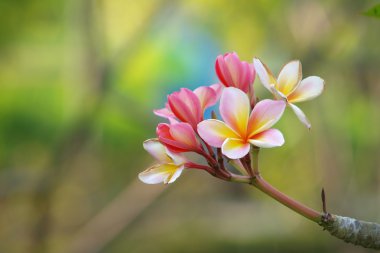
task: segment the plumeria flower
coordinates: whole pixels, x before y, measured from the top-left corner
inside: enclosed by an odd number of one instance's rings
[[[183,88],[178,91],[168,95],[168,101],[165,106],[165,108],[154,110],[154,113],[159,116],[166,118],[176,118],[183,122],[187,122],[192,126],[195,131],[197,124],[203,120],[203,116],[205,109],[215,104],[218,100],[220,96],[221,90],[221,84],[215,84],[210,86],[203,86],[199,87],[193,91],[186,88]]]
[[[253,65],[239,59],[238,55],[234,52],[230,53],[227,53],[223,55],[219,55],[216,60],[215,67],[217,75],[222,84],[226,87],[235,87],[247,93],[249,92],[250,88],[253,83],[255,79],[255,70]]]
[[[148,139],[143,143],[144,149],[157,159],[158,164],[154,165],[143,172],[139,173],[139,179],[143,182],[147,184],[155,184],[162,183],[166,184],[174,182],[181,174],[185,167],[185,163],[188,161],[184,157],[179,154],[176,154],[167,149],[167,148],[156,139]]]
[[[203,121],[198,124],[198,132],[202,139],[210,145],[214,147],[221,148],[224,155],[231,159],[238,159],[243,157],[249,152],[251,144],[260,147],[266,148],[279,146],[283,145],[284,141],[283,135],[279,130],[270,128],[281,118],[286,106],[285,102],[281,100],[265,100],[258,102],[250,114],[250,104],[247,95],[239,89],[231,87],[224,89],[221,97],[219,110],[223,121],[212,119]]]
[[[157,127],[156,131],[159,139],[163,144],[172,151],[177,152],[190,152],[188,151],[198,152],[198,153],[202,151],[202,147],[197,138],[194,130],[189,123],[180,122],[176,122],[176,121],[172,119],[170,124],[164,123],[160,123]]]
[[[317,76],[311,76],[302,80],[302,67],[300,61],[292,61],[286,64],[281,70],[276,80],[269,68],[258,59],[254,58],[254,65],[262,84],[278,99],[284,99],[293,110],[296,115],[303,124],[310,129],[311,125],[306,116],[301,109],[293,104],[295,103],[310,100],[320,95],[324,88],[324,80]]]
[[[239,89],[248,94],[251,99],[253,105],[254,101],[254,92],[253,85],[255,78],[255,70],[253,64],[244,61],[240,61],[238,55],[234,52],[230,53],[227,53],[223,55],[219,55],[216,60],[215,67],[216,73],[221,83],[226,87],[234,87]]]

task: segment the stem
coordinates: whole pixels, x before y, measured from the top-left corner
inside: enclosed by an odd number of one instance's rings
[[[215,174],[214,170],[210,167],[205,165],[198,164],[190,162],[186,162],[188,163],[185,163],[185,167],[188,168],[203,170],[207,171],[208,172],[213,175]]]
[[[322,213],[318,212],[313,209],[308,207],[301,203],[286,195],[271,185],[267,182],[260,176],[257,176],[252,180],[251,184],[274,199],[301,215],[308,219],[317,223],[321,221]]]
[[[260,149],[261,148],[256,147],[252,147],[251,156],[251,167],[253,170],[253,174],[254,176],[258,176],[260,175],[258,161],[258,157]]]
[[[233,174],[230,180],[234,182],[245,183],[250,184],[284,205],[306,218],[315,222],[320,223],[322,218],[323,214],[310,208],[281,192],[277,189],[264,180],[261,176],[257,176],[254,178],[250,178],[249,176],[237,175]]]
[[[202,150],[197,151],[195,152],[197,153],[206,158],[206,159],[210,164],[210,165],[214,167],[217,166],[218,166],[218,164],[216,160],[210,155],[206,152]]]

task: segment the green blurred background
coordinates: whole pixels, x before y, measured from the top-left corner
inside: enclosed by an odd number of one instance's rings
[[[257,55],[277,73],[283,64],[293,59],[301,59],[304,76],[317,75],[326,80],[326,89],[322,96],[301,106],[312,122],[313,128],[309,133],[289,110],[277,126],[286,135],[285,147],[261,151],[261,166],[264,177],[278,188],[315,209],[321,210],[320,190],[325,187],[329,212],[380,222],[380,46],[380,21],[360,14],[377,2],[371,1],[320,1],[138,0],[55,0],[1,0],[0,5],[0,252],[10,253],[27,252],[248,252],[373,252],[338,241],[317,226],[250,187],[220,181],[202,172],[187,172],[171,186],[149,186],[137,181],[137,174],[154,162],[142,148],[142,141],[155,136],[155,127],[160,119],[152,114],[152,110],[163,106],[167,94],[181,87],[193,88],[218,82],[213,68],[216,55],[235,50],[242,59],[249,61]],[[256,92],[262,97],[270,97],[256,79]]]

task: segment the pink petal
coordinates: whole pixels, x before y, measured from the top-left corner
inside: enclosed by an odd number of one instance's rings
[[[168,104],[170,109],[177,118],[184,122],[187,122],[191,124],[194,129],[196,126],[202,119],[202,113],[201,106],[200,102],[198,98],[190,89],[183,88],[178,92],[174,92],[168,96]]]
[[[161,117],[166,118],[174,118],[175,116],[168,107],[168,105],[167,103],[165,108],[153,110],[154,114]]]
[[[302,67],[300,61],[296,60],[298,61],[292,61],[283,66],[278,77],[277,82],[276,88],[282,93],[286,95],[290,94],[298,85],[302,78]]]
[[[240,139],[235,139],[230,138],[226,139],[222,146],[222,153],[226,156],[231,159],[238,159],[243,157],[248,154],[248,153],[250,149],[250,144]]]
[[[216,60],[215,67],[216,72],[219,79],[224,86],[227,87],[231,86],[233,82],[227,66],[223,55],[219,55]],[[229,55],[230,54],[225,54],[225,56]]]
[[[271,87],[272,84],[276,85],[276,79],[274,78],[272,73],[268,67],[257,58],[254,58],[253,63],[254,61],[254,67],[259,78],[261,82],[265,88],[272,92],[270,87]]]
[[[214,147],[221,147],[224,141],[228,138],[239,138],[238,134],[223,122],[218,120],[212,119],[208,120],[206,120],[199,123],[198,126],[198,133],[203,140],[210,145]]]
[[[141,181],[147,184],[153,184],[164,183],[166,184],[174,182],[181,174],[184,168],[184,166],[178,166],[174,164],[160,164],[152,167],[140,173],[138,176]]]
[[[217,100],[219,100],[220,97],[222,93],[224,86],[220,84],[214,84],[209,87],[212,88],[216,93]]]
[[[164,145],[157,140],[159,139],[147,139],[149,140],[144,141],[143,145],[144,149],[154,157],[160,162],[163,163],[167,163],[171,162],[171,160],[166,151],[167,151]]]
[[[297,88],[288,96],[288,101],[292,103],[296,102],[300,102],[312,99],[320,95],[322,92],[324,88],[324,80],[319,77],[315,76],[310,76],[301,81],[301,82]]]
[[[246,94],[237,88],[230,87],[224,89],[221,97],[219,110],[222,117],[226,124],[236,131],[241,137],[246,135],[249,113],[250,107],[250,103],[248,98]]]
[[[201,105],[202,112],[204,112],[205,109],[213,105],[217,102],[217,94],[215,90],[210,87],[205,86],[201,86],[194,90],[194,93],[197,95]]]
[[[249,140],[250,143],[258,147],[265,148],[269,148],[273,147],[282,146],[284,143],[284,139],[282,134],[279,130],[275,129],[269,129],[262,132],[251,137]]]
[[[170,125],[170,134],[173,140],[174,140],[181,144],[181,146],[182,146],[191,151],[198,151],[201,149],[200,144],[197,139],[194,131],[190,124],[186,123],[178,123]]]
[[[224,58],[225,62],[232,79],[232,83],[228,84],[231,86],[238,88],[240,88],[239,81],[240,76],[244,70],[244,69],[240,60],[238,56],[234,51],[233,53],[227,54]]]
[[[249,138],[272,127],[281,117],[286,107],[286,103],[281,100],[271,100],[267,99],[261,101],[257,103],[252,112],[249,121],[248,130]]]
[[[170,132],[171,125],[164,123],[159,123],[156,129],[156,132],[160,142],[161,142],[169,149],[174,152],[188,152],[189,150],[189,146],[184,143],[181,142],[174,139],[173,138]]]
[[[289,103],[290,108],[291,107],[298,118],[309,130],[311,129],[311,125],[309,121],[306,116],[300,108],[295,105],[291,103]]]

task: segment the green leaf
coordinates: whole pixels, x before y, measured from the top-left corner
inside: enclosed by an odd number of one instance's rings
[[[374,6],[363,13],[364,15],[369,16],[380,18],[380,4],[378,4]]]

